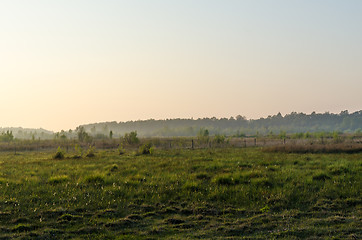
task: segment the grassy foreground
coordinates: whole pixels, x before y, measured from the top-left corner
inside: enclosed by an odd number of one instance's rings
[[[93,158],[72,158],[71,153],[61,160],[53,160],[54,153],[29,152],[25,153],[0,153],[0,239],[196,239],[334,239],[360,239],[362,235],[362,200],[361,196],[362,182],[362,153],[346,154],[297,154],[273,152],[264,152],[257,148],[227,148],[221,149],[175,150],[156,150],[153,155],[136,155],[130,152],[120,156],[117,151],[98,151]]]

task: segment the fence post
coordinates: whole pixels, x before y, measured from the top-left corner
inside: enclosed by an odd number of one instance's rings
[[[191,148],[194,149],[194,140],[192,138],[192,143]]]

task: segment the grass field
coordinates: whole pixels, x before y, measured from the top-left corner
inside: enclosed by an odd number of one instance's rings
[[[198,239],[360,239],[362,235],[362,153],[307,153],[265,152],[258,148],[222,148],[220,149],[197,149],[157,150],[151,155],[140,155],[129,151],[120,156],[116,150],[96,151],[94,157],[73,157],[71,153],[65,155],[65,159],[57,160],[53,158],[54,153],[40,152],[0,153],[0,239]]]

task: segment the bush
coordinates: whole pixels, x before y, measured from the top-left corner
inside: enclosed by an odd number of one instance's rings
[[[57,151],[54,156],[54,159],[64,159],[64,154],[63,150],[59,147],[58,147]]]
[[[82,156],[82,149],[77,143],[75,146],[75,156],[74,154],[73,158],[81,158]]]
[[[137,136],[137,131],[133,131],[129,133],[127,133],[125,134],[123,140],[126,143],[130,145],[134,145],[139,143],[139,140]]]
[[[154,150],[154,149],[151,143],[149,143],[142,145],[139,149],[139,154],[145,155],[148,154],[152,154]]]
[[[86,157],[94,157],[95,155],[95,147],[93,146],[89,146],[88,151],[87,149]]]
[[[224,135],[220,135],[218,134],[214,136],[214,142],[218,144],[221,144],[225,142],[225,136]]]

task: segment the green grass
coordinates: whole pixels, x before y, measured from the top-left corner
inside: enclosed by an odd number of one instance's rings
[[[239,149],[233,148],[221,149],[173,150],[156,150],[150,155],[141,155],[127,152],[121,155],[116,151],[98,151],[93,157],[73,158],[65,153],[65,158],[60,161],[54,158],[54,153],[31,152],[23,153],[0,153],[0,239],[187,239],[243,239],[358,239],[362,237],[361,211],[362,167],[362,153],[344,154],[321,153],[309,154],[264,152],[257,148]]]
[[[48,179],[48,183],[55,184],[64,183],[62,182],[67,182],[69,179],[70,178],[66,175],[63,175],[59,176],[55,176],[51,177]]]

